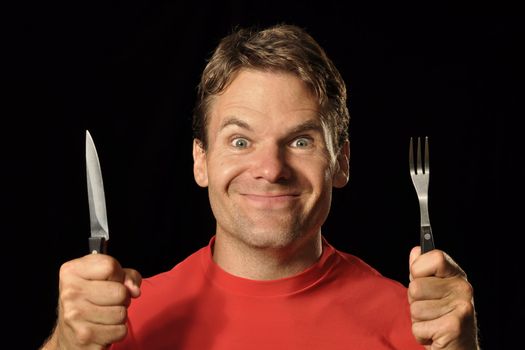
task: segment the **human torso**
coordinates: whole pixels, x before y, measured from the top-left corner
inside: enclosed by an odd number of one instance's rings
[[[325,242],[323,254],[319,262],[299,275],[274,281],[261,281],[247,280],[228,274],[212,261],[210,246],[203,248],[169,271],[145,280],[143,284],[141,297],[133,302],[129,310],[129,335],[124,341],[113,346],[112,350],[129,349],[211,349],[215,350],[258,349],[286,350],[301,349],[421,349],[412,336],[405,288],[400,284],[384,277],[356,257],[337,251]]]

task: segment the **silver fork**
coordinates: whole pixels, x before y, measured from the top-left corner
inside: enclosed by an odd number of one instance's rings
[[[421,252],[424,253],[434,249],[434,241],[429,218],[428,205],[428,193],[430,169],[429,166],[429,146],[428,137],[425,137],[424,150],[424,157],[422,157],[422,146],[419,136],[417,139],[417,144],[416,159],[414,159],[413,143],[413,139],[411,136],[410,140],[409,157],[410,173],[417,195],[419,201],[420,215],[420,228]]]

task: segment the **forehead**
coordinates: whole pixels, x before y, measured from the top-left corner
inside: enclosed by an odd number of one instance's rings
[[[234,77],[226,89],[214,98],[210,108],[210,124],[220,124],[221,119],[232,113],[241,118],[245,115],[256,116],[264,116],[266,119],[300,114],[318,117],[319,109],[318,100],[305,83],[296,76],[290,73],[276,72],[242,69]]]

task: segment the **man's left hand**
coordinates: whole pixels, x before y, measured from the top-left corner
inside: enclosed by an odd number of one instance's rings
[[[412,324],[412,331],[418,342],[424,345],[426,349],[435,350],[471,350],[478,349],[476,317],[473,299],[473,289],[464,272],[445,252],[436,249],[422,255],[419,247],[414,247],[410,254],[410,283],[408,289],[408,294]]]

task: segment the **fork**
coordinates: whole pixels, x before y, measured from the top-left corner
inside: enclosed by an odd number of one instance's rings
[[[422,254],[434,249],[434,241],[429,218],[428,205],[428,193],[430,169],[429,166],[429,146],[428,135],[424,142],[424,157],[422,157],[422,147],[420,137],[417,138],[417,148],[416,157],[414,160],[413,141],[413,137],[410,138],[409,159],[410,173],[414,187],[416,191],[419,202],[420,214],[420,230],[421,250]]]

